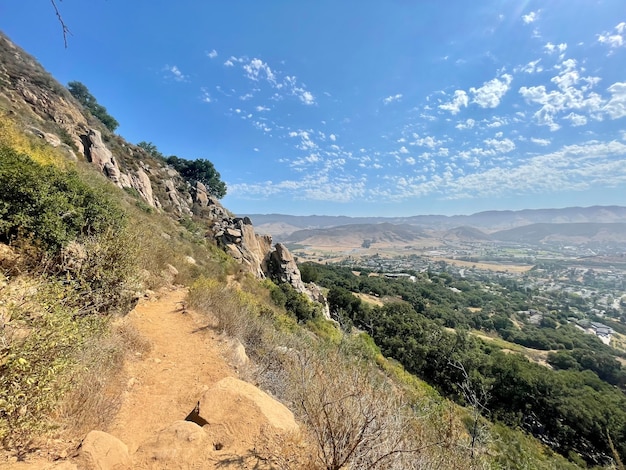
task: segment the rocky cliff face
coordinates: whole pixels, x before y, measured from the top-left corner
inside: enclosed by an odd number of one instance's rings
[[[155,158],[142,149],[113,134],[83,108],[66,89],[50,76],[34,58],[12,43],[7,37],[0,32],[0,112],[21,117],[28,131],[56,147],[62,147],[70,160],[84,159],[92,164],[116,186],[136,192],[148,206],[171,214],[176,217],[189,217],[195,214],[209,222],[211,229],[207,235],[211,237],[246,270],[261,278],[268,277],[289,283],[300,292],[307,293],[313,299],[319,297],[310,293],[302,281],[295,261],[285,246],[279,244],[273,247],[271,237],[257,235],[249,218],[234,217],[210,194],[202,183],[189,184],[180,174],[161,159]]]

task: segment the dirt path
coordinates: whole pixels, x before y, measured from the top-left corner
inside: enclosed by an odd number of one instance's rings
[[[151,350],[139,360],[127,363],[126,375],[128,380],[122,406],[115,420],[107,431],[122,440],[128,447],[131,454],[135,452],[140,444],[171,422],[184,419],[194,407],[208,387],[225,377],[234,375],[234,370],[227,365],[223,358],[223,353],[211,330],[205,329],[208,320],[182,308],[186,290],[179,289],[164,293],[158,300],[141,302],[125,319],[151,344]]]
[[[283,405],[252,385],[237,379],[237,370],[227,363],[228,358],[242,358],[234,355],[235,348],[232,341],[221,337],[208,327],[211,319],[185,308],[186,289],[163,290],[158,297],[143,301],[121,321],[135,329],[140,337],[151,345],[149,350],[126,362],[121,385],[113,388],[121,391],[121,407],[104,433],[89,433],[78,451],[70,451],[66,459],[52,461],[33,455],[24,462],[0,462],[0,467],[12,470],[79,470],[97,468],[134,469],[249,469],[294,468],[294,455],[307,459],[307,450],[300,440],[299,427],[290,411]],[[184,421],[199,402],[200,420]]]

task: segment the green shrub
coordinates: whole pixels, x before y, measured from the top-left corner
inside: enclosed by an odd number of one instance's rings
[[[21,305],[11,304],[9,310],[9,332],[2,331],[3,342],[8,345],[0,369],[0,438],[4,446],[20,448],[28,444],[29,436],[52,428],[55,424],[49,417],[57,402],[72,385],[67,376],[75,364],[75,353],[92,337],[104,327],[104,319],[100,317],[75,318],[72,311],[64,308],[59,302],[63,289],[58,285],[38,285],[39,292],[33,296],[28,296]]]
[[[30,239],[48,252],[57,252],[70,241],[82,237],[88,237],[109,230],[118,231],[122,229],[125,221],[122,211],[103,194],[84,183],[75,171],[65,172],[52,166],[38,164],[26,155],[19,154],[8,148],[0,148],[0,158],[2,162],[0,169],[0,242],[10,243],[18,239]]]

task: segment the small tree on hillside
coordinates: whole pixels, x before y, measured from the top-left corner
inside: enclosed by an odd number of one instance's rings
[[[193,183],[197,181],[205,185],[210,194],[219,199],[223,198],[226,194],[226,185],[221,179],[221,175],[215,168],[212,162],[206,159],[186,160],[173,156],[167,157],[167,162],[171,165],[188,181]]]
[[[70,92],[85,108],[89,110],[91,114],[102,122],[112,133],[119,125],[118,121],[108,114],[106,108],[98,103],[95,97],[91,94],[86,86],[80,82],[76,81],[69,82],[67,87]]]

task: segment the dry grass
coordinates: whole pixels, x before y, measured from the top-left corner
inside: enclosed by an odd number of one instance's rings
[[[119,379],[125,360],[129,360],[137,354],[144,354],[150,350],[150,344],[140,336],[136,329],[125,322],[121,321],[112,326],[109,332],[86,345],[79,353],[78,362],[71,379],[73,387],[60,404],[56,411],[56,418],[67,437],[81,436],[93,429],[105,429],[118,410],[121,404],[121,393]]]
[[[499,264],[492,263],[476,262],[465,261],[447,258],[434,257],[430,259],[434,262],[442,261],[448,264],[468,268],[473,268],[497,272],[524,273],[532,269],[532,265]]]

